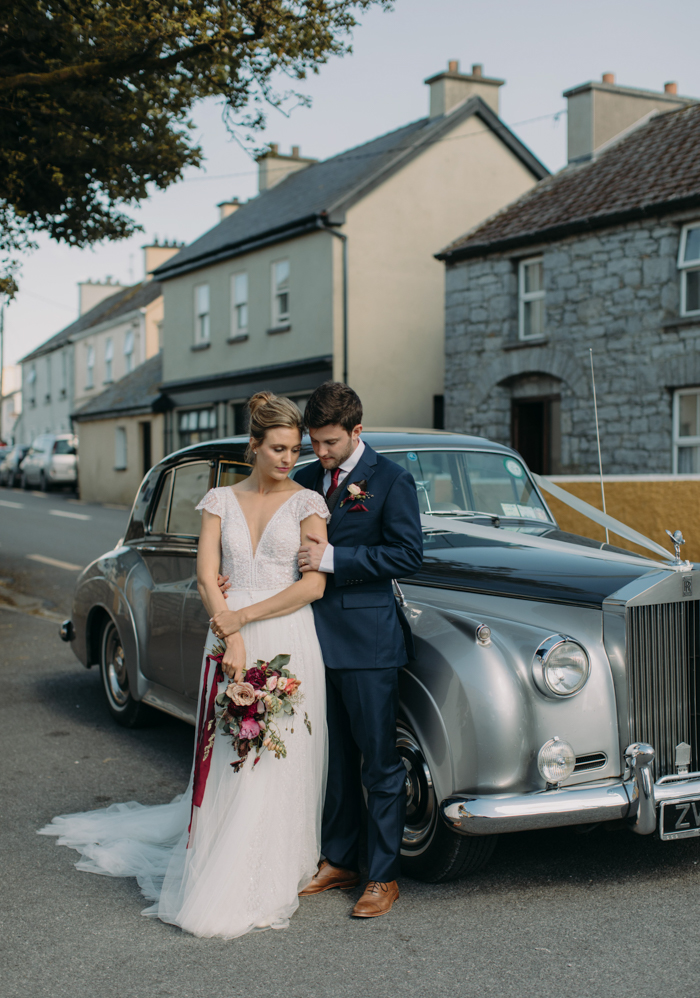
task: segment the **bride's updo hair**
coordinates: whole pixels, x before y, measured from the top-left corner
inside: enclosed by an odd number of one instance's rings
[[[301,412],[291,399],[284,397],[279,397],[270,392],[261,391],[257,393],[250,398],[248,405],[250,416],[249,434],[255,447],[261,445],[268,430],[279,427],[297,429],[301,435],[303,431],[303,421]],[[249,442],[246,452],[246,460],[252,464],[254,460],[253,448]]]

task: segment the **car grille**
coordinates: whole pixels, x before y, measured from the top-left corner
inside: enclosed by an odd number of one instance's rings
[[[630,734],[630,742],[648,742],[656,750],[656,778],[675,773],[675,750],[678,743],[685,742],[691,745],[691,772],[699,769],[698,708],[698,654],[700,650],[700,604],[697,600],[627,608],[627,658]]]
[[[574,769],[574,773],[604,768],[607,763],[607,755],[603,752],[596,752],[577,756]]]

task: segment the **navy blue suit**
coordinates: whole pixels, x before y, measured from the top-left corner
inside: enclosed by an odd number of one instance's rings
[[[323,822],[322,854],[335,866],[356,870],[362,807],[360,777],[367,793],[369,879],[386,883],[397,878],[405,812],[405,769],[394,744],[398,705],[398,669],[407,663],[408,628],[393,595],[391,579],[416,573],[422,563],[422,537],[416,487],[410,474],[366,445],[361,459],[341,485],[327,533],[334,550],[334,574],[328,574],[324,597],[313,604],[316,627],[326,667],[329,745],[329,771]],[[323,467],[316,461],[294,477],[303,486],[323,493]],[[349,484],[363,482],[372,497],[363,501],[366,511],[352,509],[355,501],[344,502]]]

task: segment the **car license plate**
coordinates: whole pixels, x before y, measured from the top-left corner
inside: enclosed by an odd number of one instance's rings
[[[662,802],[659,820],[659,835],[662,840],[671,840],[683,838],[700,836],[700,800],[686,800],[680,801]]]

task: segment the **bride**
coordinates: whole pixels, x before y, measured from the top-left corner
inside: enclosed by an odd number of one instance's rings
[[[316,873],[320,854],[320,824],[326,773],[326,737],[324,668],[310,604],[324,593],[325,576],[315,571],[299,577],[296,552],[311,534],[325,536],[329,512],[321,496],[288,479],[300,453],[301,416],[293,401],[262,392],[250,399],[250,477],[235,486],[211,489],[196,508],[204,510],[197,560],[198,588],[212,624],[206,640],[200,689],[199,729],[215,675],[208,662],[222,624],[235,632],[225,640],[222,668],[227,677],[237,680],[259,659],[270,661],[278,654],[290,654],[289,670],[301,680],[302,710],[309,716],[310,730],[298,720],[280,731],[288,752],[281,760],[265,750],[254,767],[252,753],[237,773],[230,764],[236,759],[230,737],[215,735],[203,795],[200,784],[193,800],[193,777],[185,794],[169,804],[147,807],[133,801],[93,811],[54,818],[41,832],[82,853],[77,869],[110,876],[134,876],[153,905],[144,912],[198,936],[233,938],[256,929],[285,927],[298,905],[298,893]],[[231,586],[224,597],[216,583],[219,571],[230,576]]]

